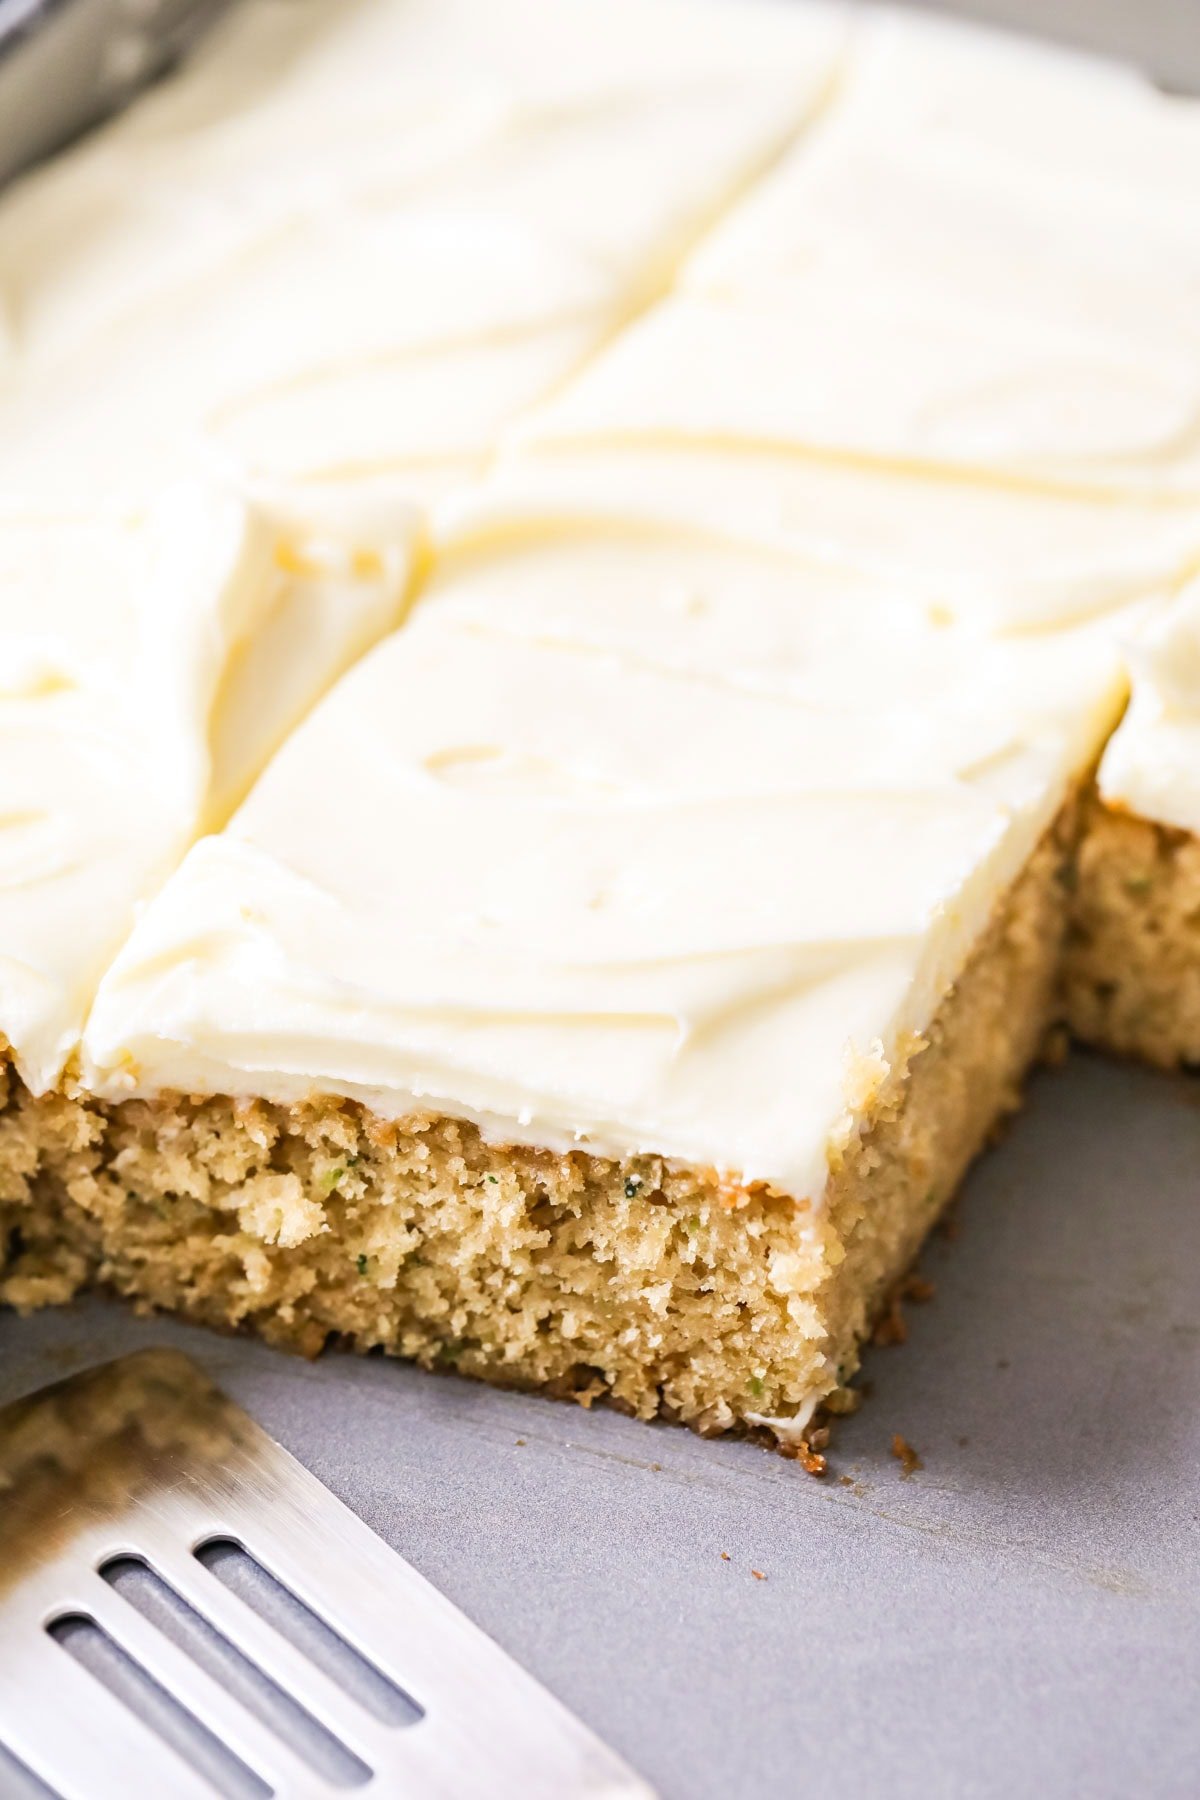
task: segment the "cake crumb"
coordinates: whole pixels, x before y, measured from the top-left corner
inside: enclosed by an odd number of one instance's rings
[[[802,1438],[792,1443],[781,1443],[780,1454],[787,1459],[798,1461],[807,1474],[819,1476],[825,1473],[827,1465],[826,1457],[812,1447],[809,1439]],[[828,1442],[828,1430],[824,1435],[824,1441]]]
[[[728,1552],[723,1551],[719,1553],[722,1561],[730,1562],[731,1558]]]
[[[918,1453],[901,1434],[895,1433],[892,1438],[891,1453],[902,1465],[901,1479],[909,1479],[917,1471],[924,1467],[922,1459]]]
[[[961,1226],[957,1198],[941,1213],[933,1228],[942,1239],[948,1242],[955,1242],[960,1234]]]
[[[892,1290],[874,1330],[872,1341],[876,1346],[884,1347],[906,1343],[908,1336],[908,1325],[903,1312],[903,1304],[908,1301],[918,1304],[924,1304],[932,1300],[936,1292],[935,1284],[914,1271],[905,1276]]]
[[[768,1578],[765,1573],[757,1569],[751,1569],[751,1573],[754,1579],[760,1581],[764,1581]]]
[[[875,1327],[872,1337],[873,1344],[878,1347],[890,1347],[904,1344],[908,1337],[908,1327],[902,1311],[900,1293],[897,1289],[892,1294]]]

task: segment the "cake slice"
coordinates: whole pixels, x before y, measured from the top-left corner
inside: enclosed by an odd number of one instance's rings
[[[84,1068],[89,1152],[46,1158],[41,1192],[55,1199],[28,1223],[10,1294],[69,1260],[127,1295],[313,1351],[332,1335],[476,1374],[668,1414],[706,1430],[760,1425],[792,1444],[854,1369],[861,1337],[974,1153],[1011,1103],[1050,1016],[1064,914],[1061,885],[1076,793],[1123,693],[1112,649],[1090,626],[1012,642],[936,621],[904,591],[741,549],[719,537],[628,527],[477,544],[448,559],[407,625],[355,669],[291,738],[227,830],[198,844],[144,916],[103,983],[88,1026]]]

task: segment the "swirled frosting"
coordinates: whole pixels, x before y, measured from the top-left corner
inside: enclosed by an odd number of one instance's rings
[[[569,373],[663,284],[696,235],[803,123],[827,90],[846,35],[839,13],[817,7],[795,20],[769,6],[592,0],[255,0],[231,10],[182,68],[114,123],[7,192],[0,203],[0,780],[0,1023],[31,1086],[49,1085],[72,1054],[96,981],[144,903],[199,831],[220,827],[267,758],[321,690],[400,615],[419,520],[413,506],[478,469],[505,424]]]
[[[247,0],[216,27],[182,69],[96,138],[19,185],[0,208],[0,490],[146,493],[170,470],[219,460],[256,476],[398,483],[409,497],[439,492],[477,470],[504,424],[563,380],[665,282],[695,237],[801,126],[827,90],[846,32],[836,10],[694,0],[257,0]]]
[[[838,98],[816,129],[698,250],[672,296],[537,418],[536,441],[549,445],[608,437],[754,444],[962,478],[1196,502],[1200,497],[1200,102],[1168,101],[1131,73],[885,15],[864,33]]]
[[[219,828],[297,720],[328,685],[401,616],[409,579],[412,516],[340,499],[323,517],[313,495],[277,495],[268,504],[218,486],[184,484],[166,491],[144,516],[0,516],[0,766],[4,773],[0,835],[0,1027],[30,1088],[52,1086],[75,1051],[96,983],[137,916],[200,829]]]
[[[1200,555],[1200,103],[1163,98],[1133,73],[983,33],[882,14],[862,31],[835,102],[775,171],[698,248],[673,291],[513,434],[520,448],[499,462],[491,490],[494,516],[630,512],[720,526],[751,541],[911,580],[944,605],[1027,624],[1097,613],[1172,589]]]
[[[1200,834],[1200,580],[1189,583],[1177,596],[1140,619],[1126,637],[1122,648],[1131,672],[1132,691],[1128,709],[1104,754],[1099,771],[1099,790],[1106,803],[1159,823]]]

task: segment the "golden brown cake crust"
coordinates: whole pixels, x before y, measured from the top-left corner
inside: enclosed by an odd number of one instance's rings
[[[494,1380],[592,1399],[603,1396],[641,1416],[665,1414],[707,1432],[800,1414],[852,1375],[875,1313],[998,1120],[1017,1103],[1020,1080],[1050,1021],[1059,958],[1070,831],[1065,818],[1039,847],[906,1067],[869,1067],[857,1123],[834,1162],[823,1207],[648,1156],[619,1161],[487,1143],[471,1124],[432,1115],[387,1122],[341,1099],[296,1106],[176,1097],[107,1106],[86,1098],[33,1098],[11,1072],[0,1127],[0,1226],[9,1240],[9,1263],[0,1296],[22,1309],[61,1299],[87,1282],[211,1324],[252,1329],[272,1342],[314,1354],[332,1337]]]

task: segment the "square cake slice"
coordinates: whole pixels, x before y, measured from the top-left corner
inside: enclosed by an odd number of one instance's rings
[[[10,1293],[69,1254],[124,1294],[308,1349],[334,1335],[494,1379],[595,1396],[713,1430],[756,1425],[793,1444],[854,1369],[862,1337],[970,1160],[1008,1107],[1051,1015],[1075,797],[1124,693],[1113,653],[1091,628],[1010,640],[931,620],[905,593],[686,533],[628,527],[477,546],[447,560],[408,624],[355,669],[289,741],[226,832],[199,843],[144,917],[102,985],[86,1036],[87,1150],[49,1156],[42,1175],[53,1213],[30,1216]]]

